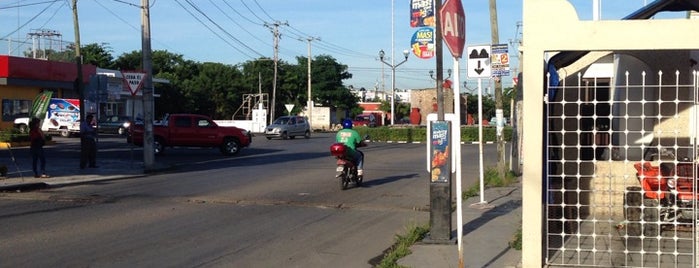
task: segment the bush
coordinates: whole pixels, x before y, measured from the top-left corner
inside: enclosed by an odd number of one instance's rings
[[[373,141],[390,141],[413,142],[425,142],[427,138],[427,133],[429,130],[424,126],[410,126],[398,125],[393,127],[389,126],[376,127],[372,128],[361,126],[353,128],[356,130],[363,136],[368,134]],[[461,142],[473,142],[478,141],[478,127],[470,126],[461,126]],[[483,127],[483,138],[484,142],[492,141],[496,141],[496,127]],[[512,128],[508,126],[503,129],[504,140],[507,141],[511,140],[512,134]]]
[[[0,142],[18,142],[29,141],[29,135],[20,133],[18,129],[14,128],[9,128],[1,131],[0,132]]]

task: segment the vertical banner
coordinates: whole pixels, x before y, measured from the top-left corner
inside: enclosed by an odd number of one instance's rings
[[[53,92],[48,90],[40,93],[36,96],[32,104],[31,112],[29,116],[39,118],[37,119],[43,120],[46,116],[46,114],[49,104]]]
[[[451,166],[450,145],[451,141],[450,134],[450,128],[451,126],[449,121],[435,121],[431,123],[430,134],[431,150],[432,148],[431,157],[431,163],[430,167],[431,181],[433,183],[448,183],[451,173]]]
[[[410,5],[411,6],[410,13],[410,26],[415,28],[416,27],[424,27],[426,26],[431,27],[435,27],[436,23],[435,19],[434,6],[434,0],[411,0]]]

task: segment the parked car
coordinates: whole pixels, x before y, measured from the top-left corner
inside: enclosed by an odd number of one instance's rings
[[[360,114],[355,117],[353,121],[353,125],[356,126],[360,126],[375,127],[380,126],[382,125],[381,118],[381,114],[377,113],[367,113],[365,114]]]
[[[311,134],[310,127],[305,117],[299,116],[281,116],[276,119],[273,123],[265,128],[265,134],[267,139],[270,140],[275,137],[283,139],[295,138],[295,136],[303,136],[308,139]]]
[[[124,135],[128,133],[128,130],[131,125],[131,118],[128,116],[123,116],[116,115],[112,116],[105,116],[101,117],[98,121],[98,129],[97,127],[98,132],[103,133],[115,134]]]

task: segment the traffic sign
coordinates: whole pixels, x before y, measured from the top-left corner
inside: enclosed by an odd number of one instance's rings
[[[292,109],[293,111],[294,105],[294,104],[285,104],[285,107],[289,114],[290,116],[291,114]]]
[[[468,55],[467,64],[467,76],[470,78],[490,78],[491,74],[490,57],[491,45],[485,45],[483,46],[475,46],[467,48]]]
[[[136,95],[137,91],[142,87],[143,81],[146,75],[146,73],[142,71],[121,71],[122,76],[128,87],[132,95],[132,96]]]
[[[442,36],[454,58],[460,58],[462,54],[465,42],[465,15],[462,4],[460,0],[446,0],[439,12],[442,29]]]

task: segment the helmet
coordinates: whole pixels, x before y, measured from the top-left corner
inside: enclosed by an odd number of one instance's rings
[[[352,120],[350,119],[344,119],[342,123],[343,128],[346,129],[352,129],[353,125]]]

